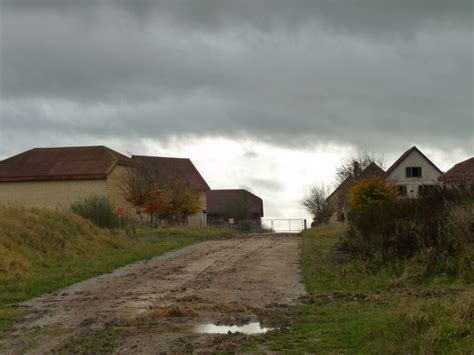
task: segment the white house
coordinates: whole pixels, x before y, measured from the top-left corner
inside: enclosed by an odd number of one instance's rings
[[[386,180],[391,183],[398,186],[400,196],[416,198],[425,191],[439,184],[438,179],[443,173],[440,169],[415,146],[404,153],[386,172]]]

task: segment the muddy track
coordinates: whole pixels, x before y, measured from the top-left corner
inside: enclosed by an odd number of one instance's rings
[[[271,308],[294,303],[305,292],[299,276],[299,238],[291,235],[247,235],[228,239],[208,241],[146,261],[136,263],[108,274],[82,282],[56,293],[43,296],[22,304],[29,315],[16,325],[16,330],[0,343],[6,353],[35,353],[83,351],[80,339],[92,339],[86,351],[109,351],[117,353],[149,353],[212,350],[221,349],[226,340],[224,336],[195,334],[193,330],[196,325],[205,323],[238,325],[262,320],[262,315]],[[111,329],[122,329],[107,341]],[[94,340],[107,348],[94,347]]]

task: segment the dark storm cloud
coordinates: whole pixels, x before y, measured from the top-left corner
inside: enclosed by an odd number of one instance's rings
[[[472,152],[473,126],[473,96],[472,1],[466,1],[226,1],[32,1],[1,1],[0,85],[2,104],[0,110],[0,139],[8,146],[21,145],[20,134],[28,138],[25,128],[38,137],[48,137],[52,144],[63,136],[87,137],[91,140],[156,138],[161,140],[170,135],[250,137],[277,144],[300,146],[318,142],[333,142],[360,146],[372,150],[416,143],[442,148],[459,148]]]

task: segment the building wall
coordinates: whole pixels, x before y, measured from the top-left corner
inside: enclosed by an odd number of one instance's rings
[[[127,176],[129,172],[129,167],[117,165],[112,171],[109,175],[106,183],[107,189],[107,194],[109,198],[115,206],[123,208],[125,211],[125,213],[131,216],[136,216],[136,208],[130,203],[125,199],[126,191],[126,182]]]
[[[4,182],[0,183],[0,205],[4,206],[21,207],[33,207],[53,209],[64,209],[69,208],[70,204],[78,199],[94,195],[107,195],[107,188],[105,180],[77,180],[73,181],[45,181],[23,182]]]
[[[201,207],[201,211],[196,214],[192,216],[188,217],[188,224],[189,226],[198,227],[202,226],[203,227],[207,226],[207,215],[205,211],[207,211],[207,193],[203,191],[200,195]]]
[[[441,175],[439,171],[434,168],[423,156],[416,151],[414,151],[388,176],[387,181],[399,186],[406,186],[408,197],[418,197],[419,193],[419,186],[424,185],[439,185],[438,178]],[[406,167],[422,167],[422,177],[406,177]]]

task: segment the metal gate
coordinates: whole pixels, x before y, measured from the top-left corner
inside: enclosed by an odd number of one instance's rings
[[[299,233],[306,229],[307,229],[307,219],[262,219],[262,229],[271,231],[277,233]]]

